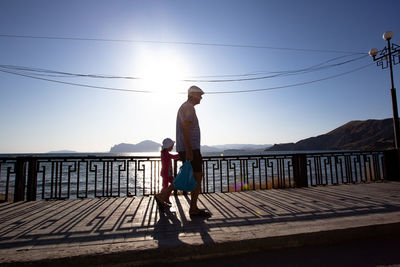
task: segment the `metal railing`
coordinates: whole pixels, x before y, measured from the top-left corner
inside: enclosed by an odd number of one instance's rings
[[[88,156],[16,157],[0,158],[0,201],[13,201],[47,199],[61,199],[99,197],[127,197],[141,195],[153,195],[161,190],[162,180],[160,176],[161,162],[159,157],[115,156]],[[379,151],[365,152],[340,152],[296,154],[246,155],[222,156],[204,156],[203,170],[202,193],[209,193],[278,188],[298,187],[322,185],[379,181],[384,180],[384,153]],[[175,162],[175,174],[181,163]]]
[[[355,183],[379,181],[384,179],[384,152],[345,152],[343,153],[322,153],[308,154],[307,156],[308,180],[310,185],[327,185],[331,184],[333,185],[351,183]]]

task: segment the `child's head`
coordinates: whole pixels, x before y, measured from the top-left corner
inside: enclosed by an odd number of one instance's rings
[[[167,138],[163,140],[162,145],[162,150],[172,151],[171,150],[173,149],[174,145],[175,142],[171,139],[169,138]]]

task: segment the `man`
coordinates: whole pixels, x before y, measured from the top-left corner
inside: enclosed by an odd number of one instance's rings
[[[202,172],[202,156],[200,152],[200,128],[194,106],[200,103],[202,96],[204,93],[198,86],[191,86],[188,90],[188,100],[182,104],[178,111],[176,125],[176,149],[179,154],[182,161],[189,160],[191,163],[193,170],[195,179],[197,183],[197,187],[191,193],[191,200],[189,214],[192,216],[210,216],[210,213],[204,210],[199,209],[197,205],[198,196],[201,190]],[[172,185],[155,197],[158,203],[163,203],[166,195],[168,195],[174,188]]]

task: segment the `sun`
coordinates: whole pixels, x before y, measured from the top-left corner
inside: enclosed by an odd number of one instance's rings
[[[175,135],[176,115],[180,105],[187,99],[187,89],[191,86],[186,82],[181,81],[190,75],[189,62],[179,50],[160,49],[149,49],[152,47],[136,49],[134,55],[129,63],[131,72],[140,79],[130,81],[132,87],[147,91],[152,91],[148,94],[133,94],[129,96],[136,107],[140,107],[140,118],[141,122],[140,129],[145,129],[150,133],[153,138],[161,140],[166,137]],[[136,127],[131,130],[140,134]]]
[[[182,81],[188,76],[188,64],[183,60],[181,55],[178,52],[169,50],[146,50],[141,51],[136,62],[136,68],[141,86],[139,86],[145,90],[154,92],[159,95],[168,95],[182,93],[185,89],[186,83]]]

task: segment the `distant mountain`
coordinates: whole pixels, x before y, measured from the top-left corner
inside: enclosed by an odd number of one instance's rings
[[[63,154],[74,153],[78,153],[77,151],[67,150],[59,150],[57,151],[51,151],[47,153],[52,154]]]
[[[153,141],[147,140],[141,142],[137,144],[133,144],[123,143],[115,145],[110,149],[110,153],[119,153],[142,152],[157,152],[160,150],[161,144],[155,142]],[[259,150],[263,150],[272,145],[264,145],[242,144],[226,144],[228,145],[205,146],[201,146],[201,152],[223,152],[227,150],[231,150],[233,149],[247,151]]]
[[[115,145],[110,149],[110,153],[119,153],[140,152],[156,152],[160,151],[161,144],[149,140],[145,140],[137,144],[131,144],[123,143],[116,145]]]
[[[285,151],[308,150],[382,150],[389,149],[394,147],[393,142],[394,135],[393,130],[393,119],[385,119],[383,120],[352,121],[326,134],[309,138],[293,143],[276,144],[270,148],[269,148],[264,151]]]
[[[201,146],[201,152],[222,152],[223,150],[218,148],[214,146]]]
[[[263,151],[267,148],[273,146],[268,144],[263,145],[251,144],[226,144],[224,145],[205,146],[201,146],[201,151],[204,152],[222,152],[234,150],[243,151],[254,151],[258,150]]]
[[[234,150],[232,149],[239,150],[243,150],[247,151],[256,150],[264,150],[267,148],[273,146],[269,144],[264,144],[260,145],[256,144],[226,144],[224,145],[215,145],[214,147],[220,150]]]

